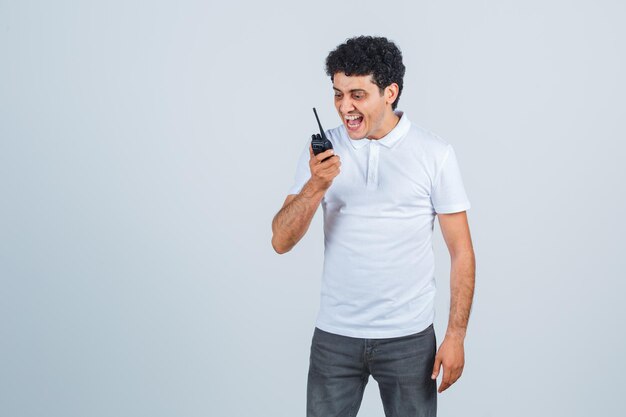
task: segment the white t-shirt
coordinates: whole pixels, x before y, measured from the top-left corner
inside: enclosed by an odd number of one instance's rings
[[[433,134],[411,123],[403,112],[395,111],[400,118],[396,127],[383,138],[376,140],[364,139],[354,140],[349,137],[343,125],[325,132],[333,145],[335,153],[341,157],[341,171],[325,194],[323,201],[325,246],[320,309],[315,326],[325,331],[346,336],[364,338],[386,338],[403,336],[421,331],[434,322],[435,270],[432,238],[435,214],[462,212],[471,207],[466,195],[455,153],[451,145]],[[308,140],[299,160],[294,183],[288,194],[298,194],[310,177]]]

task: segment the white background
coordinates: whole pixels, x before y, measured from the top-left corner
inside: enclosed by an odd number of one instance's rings
[[[281,206],[292,181],[299,152],[316,127],[311,108],[315,106],[326,129],[339,125],[323,63],[329,51],[350,37],[362,34],[387,36],[402,49],[407,70],[400,107],[416,122],[454,145],[472,207],[469,218],[477,259],[477,287],[466,343],[466,366],[462,378],[439,398],[439,415],[489,417],[618,415],[622,410],[626,343],[624,335],[625,210],[624,181],[626,7],[621,1],[476,1],[316,2],[0,1],[0,414],[4,416],[304,416],[309,347],[318,306],[323,244],[320,210],[303,240],[289,253],[280,257],[271,249],[271,219]],[[438,289],[436,331],[440,342],[447,324],[449,258],[438,228],[436,241]],[[384,415],[375,382],[370,379],[359,417]]]

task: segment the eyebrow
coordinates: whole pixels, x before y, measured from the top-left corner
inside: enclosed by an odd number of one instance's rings
[[[362,92],[367,93],[367,91],[363,89],[351,89],[353,90],[349,90],[349,92]],[[337,88],[333,86],[333,89],[339,92],[343,93],[342,91]]]

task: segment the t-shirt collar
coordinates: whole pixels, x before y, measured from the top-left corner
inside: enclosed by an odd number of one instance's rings
[[[410,122],[403,111],[396,110],[394,112],[400,119],[396,126],[386,135],[379,139],[369,139],[365,138],[361,139],[352,139],[348,137],[349,141],[355,149],[360,149],[369,143],[373,140],[386,147],[391,148],[405,136],[409,130],[410,126]]]

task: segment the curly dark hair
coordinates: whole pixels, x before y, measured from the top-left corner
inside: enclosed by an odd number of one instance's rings
[[[335,73],[344,72],[347,76],[354,75],[370,75],[382,94],[385,88],[393,83],[398,84],[399,89],[397,98],[392,105],[392,110],[396,109],[403,86],[403,77],[405,73],[405,67],[402,61],[402,54],[398,47],[391,41],[384,37],[358,36],[349,39],[344,43],[336,47],[326,58],[326,73],[330,76],[332,81]]]

